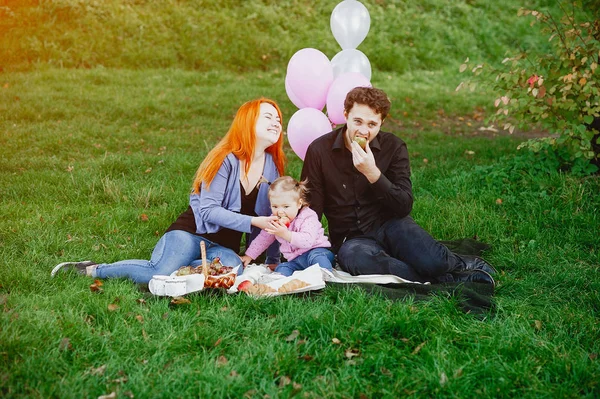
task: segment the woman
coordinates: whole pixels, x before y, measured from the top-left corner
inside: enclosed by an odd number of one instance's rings
[[[238,110],[227,134],[206,157],[197,170],[190,196],[189,207],[167,230],[155,246],[150,260],[127,260],[109,264],[97,264],[90,261],[61,263],[52,270],[52,276],[63,270],[74,270],[83,275],[101,278],[127,277],[137,283],[148,283],[153,275],[168,275],[182,266],[189,265],[195,266],[201,263],[200,242],[205,241],[208,263],[218,256],[223,265],[243,268],[242,262],[238,254],[243,233],[251,233],[248,244],[278,216],[272,216],[268,196],[268,184],[261,184],[273,181],[283,173],[285,158],[283,151],[282,116],[278,105],[272,100],[261,98],[244,103]],[[279,243],[274,243],[267,252],[266,263],[279,264]]]

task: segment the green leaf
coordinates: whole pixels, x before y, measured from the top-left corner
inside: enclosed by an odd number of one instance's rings
[[[586,124],[590,124],[592,123],[594,118],[593,117],[592,115],[585,115],[583,119]]]

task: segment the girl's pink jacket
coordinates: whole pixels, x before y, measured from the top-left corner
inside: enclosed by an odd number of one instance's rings
[[[276,236],[268,233],[264,230],[254,239],[245,253],[253,259],[255,259],[271,245],[276,239],[280,244],[280,251],[288,262],[311,249],[320,247],[324,248],[331,247],[329,240],[324,234],[324,230],[315,212],[308,207],[303,207],[291,223],[289,229],[292,233],[292,238],[290,242]]]

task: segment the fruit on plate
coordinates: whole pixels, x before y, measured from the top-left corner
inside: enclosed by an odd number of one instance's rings
[[[364,151],[366,148],[367,141],[366,138],[358,136],[356,136],[355,135],[354,140]]]
[[[252,281],[248,280],[245,280],[240,283],[237,288],[239,292],[240,291],[248,291],[249,288],[253,285]]]

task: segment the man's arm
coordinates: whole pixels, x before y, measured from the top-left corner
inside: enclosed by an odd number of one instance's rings
[[[409,215],[412,209],[413,204],[412,183],[410,179],[410,166],[408,152],[406,145],[402,143],[401,147],[395,151],[389,167],[381,173],[379,177],[372,185],[376,195],[379,200],[398,217],[404,217]]]
[[[315,211],[320,221],[324,210],[324,183],[325,185],[320,162],[320,158],[316,153],[315,147],[311,145],[308,149],[305,158],[301,174],[301,180],[308,179],[308,189],[309,187],[308,197],[310,208]]]
[[[368,180],[371,184],[379,201],[380,201],[398,217],[404,217],[410,214],[413,205],[412,186],[410,178],[410,169],[408,151],[405,143],[402,143],[398,148],[390,149],[393,153],[391,163],[385,171],[381,171],[377,166],[372,152],[368,143],[364,151],[360,147],[357,143],[353,142],[352,147],[353,162],[355,166]]]

